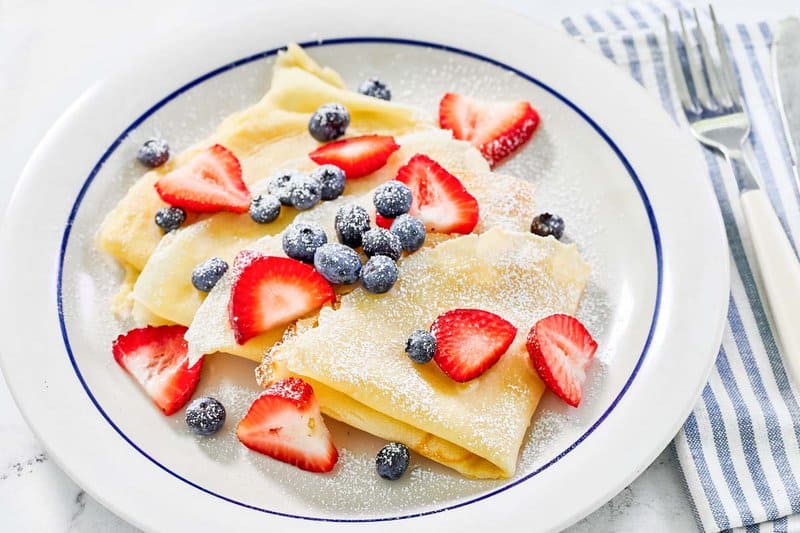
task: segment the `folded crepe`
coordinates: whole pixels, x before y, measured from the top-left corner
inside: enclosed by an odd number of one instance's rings
[[[496,227],[479,236],[474,234],[451,239],[411,255],[401,263],[398,283],[385,295],[373,295],[359,288],[341,297],[339,308],[324,307],[317,318],[299,322],[294,333],[269,352],[257,373],[261,385],[293,374],[312,384],[324,414],[380,437],[403,443],[420,454],[473,478],[501,478],[513,476],[521,443],[544,388],[530,362],[525,346],[527,332],[537,320],[553,313],[575,314],[590,271],[574,247],[553,239]],[[457,308],[477,308],[498,314],[519,328],[514,342],[498,363],[473,381],[458,383],[449,378],[434,363],[415,365],[404,352],[405,341],[415,329],[427,329],[439,314]]]
[[[529,227],[533,205],[533,185],[529,182],[490,171],[487,163],[471,144],[453,139],[449,131],[435,130],[400,137],[398,141],[401,146],[381,172],[384,180],[395,178],[398,169],[417,153],[425,153],[458,178],[479,203],[479,222],[474,231],[479,233],[496,226],[523,231]],[[204,354],[222,352],[241,356],[260,362],[266,350],[283,337],[286,327],[279,327],[258,336],[241,345],[236,342],[228,315],[228,304],[234,273],[230,270],[217,284],[196,311],[186,336],[189,347],[189,359],[192,364]],[[295,218],[295,222],[314,223],[323,228],[331,241],[336,239],[334,220],[336,211],[341,205],[357,203],[374,215],[372,191],[357,197],[341,197],[334,201],[324,203],[312,210],[301,213]],[[283,256],[281,234],[262,238],[246,248],[266,254]],[[429,235],[426,242],[430,245],[451,237],[447,235]],[[337,287],[338,292],[348,291],[352,287]]]
[[[280,232],[298,212],[287,207],[278,221],[263,225],[253,223],[248,214],[221,213],[201,216],[190,214],[184,228],[165,237],[153,220],[156,211],[166,205],[155,191],[154,184],[160,177],[184,164],[200,151],[218,142],[233,152],[241,163],[244,181],[256,192],[264,191],[268,176],[287,165],[307,169],[314,166],[306,155],[319,145],[307,132],[309,116],[322,104],[335,101],[346,106],[351,116],[348,136],[377,133],[394,135],[434,128],[433,123],[422,117],[414,108],[370,97],[348,90],[336,71],[318,66],[298,45],[293,44],[277,57],[269,91],[258,103],[225,119],[211,136],[172,158],[167,164],[144,174],[106,217],[97,234],[97,246],[116,258],[126,269],[126,280],[114,306],[119,313],[129,312],[133,303],[127,293],[134,290],[138,316],[150,321],[171,321],[188,325],[203,296],[191,287],[190,278],[193,267],[211,256],[231,256],[239,249],[262,236]],[[348,183],[346,194],[357,194],[374,187],[374,180],[368,178]],[[162,261],[148,268],[148,262],[158,247]],[[136,280],[144,268],[148,276],[138,284]],[[176,257],[184,258],[176,263],[168,262]]]

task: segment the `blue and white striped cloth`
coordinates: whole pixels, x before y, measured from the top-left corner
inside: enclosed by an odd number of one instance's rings
[[[759,295],[748,233],[742,218],[735,181],[723,159],[697,146],[702,152],[725,222],[731,253],[731,290],[726,331],[712,374],[700,401],[673,442],[684,475],[699,527],[706,532],[740,528],[744,531],[800,531],[800,437],[800,396],[791,388],[768,321],[765,303]],[[800,194],[793,177],[790,158],[771,85],[770,45],[773,37],[770,24],[763,22],[726,26],[725,34],[736,65],[735,69],[752,123],[753,159],[760,173],[763,185],[796,249],[800,232]],[[661,11],[669,15],[673,29],[677,26],[678,9],[692,17],[685,4],[649,3],[634,4],[563,20],[564,29],[626,70],[634,79],[656,95],[669,114],[685,129],[686,122],[669,75],[668,59]]]

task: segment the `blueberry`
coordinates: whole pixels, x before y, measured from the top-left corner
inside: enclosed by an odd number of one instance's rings
[[[369,257],[376,256],[386,256],[395,261],[400,258],[402,251],[401,243],[399,238],[388,230],[381,228],[373,228],[364,233],[362,239],[363,252]]]
[[[376,470],[381,477],[388,480],[396,480],[401,477],[409,466],[410,458],[410,454],[409,450],[404,444],[393,442],[384,446],[378,453],[376,457]]]
[[[421,364],[429,362],[434,356],[436,349],[436,340],[433,334],[424,330],[416,330],[411,334],[406,343],[405,351],[410,359],[415,362]]]
[[[327,236],[323,229],[316,224],[296,223],[291,225],[284,231],[282,241],[284,252],[291,258],[308,263],[313,263],[316,250],[321,246],[327,242]]]
[[[170,156],[168,143],[164,140],[159,138],[151,138],[144,143],[139,150],[137,156],[138,161],[144,165],[151,168],[159,167],[167,162]]]
[[[565,227],[565,224],[563,220],[560,216],[548,213],[543,213],[536,216],[533,220],[531,226],[531,232],[537,235],[545,237],[551,235],[557,239],[560,240],[563,235]]]
[[[316,178],[309,176],[298,176],[291,182],[292,190],[290,196],[290,201],[292,206],[299,210],[306,210],[310,209],[320,202],[321,198],[321,184]]]
[[[348,284],[355,283],[359,278],[361,270],[361,263],[359,255],[353,249],[341,244],[333,243],[328,243],[320,246],[316,251],[314,258],[314,265],[317,270],[325,279],[334,284]]]
[[[384,217],[393,218],[406,213],[410,210],[412,203],[412,195],[411,191],[406,185],[394,179],[383,184],[376,188],[373,197],[374,204],[378,213]]]
[[[192,283],[197,290],[205,292],[211,291],[228,269],[228,264],[220,258],[213,257],[197,265],[192,272]]]
[[[182,225],[186,218],[186,213],[182,208],[176,207],[165,207],[158,210],[155,215],[155,223],[166,232],[169,232],[177,229]]]
[[[425,241],[426,235],[426,229],[421,220],[406,214],[398,216],[393,222],[390,231],[399,238],[403,250],[410,253],[415,251],[422,247]]]
[[[365,208],[355,204],[349,204],[339,208],[335,216],[335,227],[339,241],[344,244],[353,248],[356,248],[362,245],[363,234],[370,228],[370,218]]]
[[[268,193],[276,197],[282,205],[291,206],[291,194],[295,180],[300,174],[294,170],[281,170],[274,175],[269,182],[267,187]]]
[[[213,434],[220,430],[224,424],[226,417],[226,412],[224,407],[219,401],[212,397],[201,397],[192,401],[187,407],[185,418],[187,424],[194,433],[205,436]]]
[[[395,263],[391,258],[384,255],[377,255],[370,258],[363,267],[361,272],[362,282],[364,289],[371,293],[378,294],[382,294],[388,292],[396,282],[398,277],[398,269]]]
[[[328,103],[320,106],[311,116],[308,125],[309,132],[314,139],[321,142],[325,142],[334,140],[342,136],[345,132],[350,122],[350,115],[346,108],[340,104],[336,103]]]
[[[391,98],[391,91],[389,87],[386,83],[375,77],[370,77],[361,84],[358,90],[362,94],[389,101]]]
[[[345,186],[345,181],[346,177],[344,171],[337,166],[330,164],[326,164],[316,168],[310,175],[321,183],[321,199],[325,201],[333,200],[337,198],[343,193]]]
[[[262,194],[254,196],[250,205],[249,212],[251,219],[257,223],[264,224],[272,222],[276,220],[280,214],[281,206],[280,202],[277,197],[270,194]]]

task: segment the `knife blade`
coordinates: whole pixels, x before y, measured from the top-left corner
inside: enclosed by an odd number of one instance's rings
[[[773,63],[773,71],[780,112],[784,129],[792,160],[795,177],[800,188],[800,175],[798,171],[798,158],[800,154],[800,18],[790,17],[780,21],[776,30],[776,37],[772,47]]]

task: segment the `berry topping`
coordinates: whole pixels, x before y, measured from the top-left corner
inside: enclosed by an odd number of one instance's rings
[[[357,179],[372,173],[384,166],[392,153],[396,151],[399,147],[392,136],[369,135],[356,137],[341,140],[321,146],[309,154],[310,158],[318,164],[332,164],[341,168],[345,173],[347,179]]]
[[[321,276],[331,283],[336,284],[350,284],[358,281],[362,267],[359,255],[353,249],[341,244],[333,243],[327,243],[319,247],[316,252],[314,258],[314,265]]]
[[[443,372],[458,382],[466,382],[479,376],[495,364],[508,349],[516,336],[517,330],[512,324],[495,314],[477,309],[455,309],[439,315],[431,327],[431,333],[435,336],[437,345],[434,360]]]
[[[218,257],[213,257],[197,265],[192,272],[192,283],[197,290],[205,292],[211,291],[228,269],[228,264],[222,259]]]
[[[390,229],[393,222],[394,222],[395,218],[385,217],[376,212],[375,217],[375,221],[377,226],[385,229]]]
[[[301,175],[300,173],[294,170],[281,170],[272,177],[268,183],[267,189],[268,193],[276,197],[282,205],[291,206],[291,195],[295,178]]]
[[[138,382],[153,401],[165,415],[172,415],[185,405],[194,392],[200,377],[203,359],[202,358],[190,368],[188,364],[188,346],[184,338],[187,327],[177,325],[154,327],[150,326],[131,330],[114,341],[112,347],[114,360]]]
[[[448,92],[441,100],[439,110],[440,128],[452,130],[455,138],[468,141],[479,149],[486,160],[493,166],[516,150],[530,139],[540,120],[538,114],[527,101],[505,102],[487,102]]]
[[[421,248],[425,241],[426,235],[425,225],[418,219],[406,214],[400,216],[393,220],[390,231],[399,238],[402,249],[409,253],[414,252]]]
[[[155,223],[166,232],[177,230],[182,225],[186,218],[186,212],[182,209],[178,207],[165,207],[158,210],[155,215]]]
[[[243,180],[240,163],[233,153],[221,145],[216,144],[195,155],[191,160],[158,179],[154,185],[162,200],[171,205],[198,212],[209,212],[228,211],[238,213],[245,213],[250,207],[250,194]]]
[[[283,249],[288,257],[307,263],[313,264],[315,252],[319,247],[327,242],[327,236],[324,230],[319,226],[315,224],[299,223],[294,223],[284,230],[282,241]]]
[[[382,184],[375,189],[373,200],[377,212],[384,217],[393,218],[408,212],[411,207],[412,201],[412,194],[410,189],[404,184],[396,180],[392,180]]]
[[[370,220],[368,212],[361,206],[354,204],[349,204],[339,208],[336,213],[334,223],[338,239],[341,243],[351,247],[356,248],[362,245],[363,235],[370,227]]]
[[[314,472],[330,472],[338,461],[338,452],[322,417],[319,406],[311,386],[299,378],[290,377],[273,383],[255,400],[237,427],[237,438],[248,448],[304,470]]]
[[[467,191],[459,180],[426,155],[416,154],[398,171],[397,180],[408,186],[412,192],[413,200],[409,213],[422,221],[430,232],[468,234],[476,227],[479,217],[479,207],[475,198]]]
[[[137,154],[137,160],[144,165],[150,168],[155,168],[164,164],[169,160],[170,150],[166,141],[160,138],[151,138],[144,143],[140,148]]]
[[[290,204],[298,210],[307,210],[315,206],[321,199],[321,184],[317,179],[310,176],[300,175],[293,178],[290,184],[291,189],[290,196]]]
[[[543,213],[535,216],[531,224],[531,233],[544,237],[551,235],[557,239],[560,240],[563,235],[565,227],[565,224],[563,220],[560,216],[548,213]]]
[[[411,334],[406,343],[405,351],[410,359],[417,363],[423,364],[429,362],[434,356],[436,349],[436,338],[430,332],[423,330],[416,330]]]
[[[394,261],[390,258],[384,255],[377,255],[370,258],[363,267],[361,271],[362,284],[365,290],[374,294],[382,294],[388,292],[396,282],[398,277],[398,268]]]
[[[293,259],[263,255],[249,251],[243,251],[238,254],[234,262],[234,271],[236,278],[233,284],[229,305],[229,319],[238,344],[243,344],[248,340],[273,328],[285,325],[319,308],[326,303],[335,300],[335,295],[330,284],[309,265]]]
[[[348,110],[340,104],[336,103],[328,103],[320,106],[311,116],[308,125],[309,132],[314,139],[320,142],[326,142],[334,140],[342,136],[345,132],[350,122],[350,116]]]
[[[344,191],[346,177],[344,171],[335,165],[327,164],[318,167],[312,171],[310,175],[321,183],[321,199],[325,201],[333,200],[339,197]]]
[[[251,219],[255,222],[261,224],[271,223],[277,219],[280,214],[281,206],[280,202],[277,197],[270,194],[262,194],[253,197],[250,205],[249,212]]]
[[[212,435],[220,430],[224,424],[226,417],[226,412],[224,407],[221,402],[212,397],[202,397],[194,400],[189,404],[186,410],[185,420],[189,428],[196,434],[204,436]]]
[[[363,234],[362,244],[364,253],[369,257],[376,256],[386,256],[395,261],[400,258],[402,251],[402,246],[399,238],[388,230],[381,228],[373,228]]]
[[[386,83],[375,77],[370,77],[363,82],[358,88],[358,92],[362,94],[387,101],[391,100],[391,91],[389,87]]]
[[[408,468],[410,460],[410,453],[408,448],[402,443],[393,442],[384,446],[378,453],[376,457],[376,469],[378,474],[383,478],[389,480],[396,480],[400,478]]]
[[[571,406],[577,407],[580,403],[586,378],[586,370],[594,357],[598,345],[581,322],[572,316],[561,314],[554,314],[538,321],[531,329],[527,338],[527,349],[533,365],[540,377],[549,389]]]

